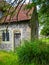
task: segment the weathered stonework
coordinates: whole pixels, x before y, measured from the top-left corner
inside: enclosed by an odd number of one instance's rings
[[[7,44],[4,43],[0,44],[0,50],[7,50],[8,51],[12,49],[12,44]]]
[[[30,28],[28,23],[22,24],[24,23],[21,24],[10,24],[8,28],[9,32],[9,34],[10,38],[9,36],[10,40],[8,42],[6,41],[1,41],[0,48],[0,49],[9,50],[13,50],[14,48],[14,33],[18,33],[13,31],[16,30],[18,31],[19,29],[21,32],[21,40],[27,40],[31,38],[31,28]],[[0,25],[0,31],[6,29],[5,25]]]

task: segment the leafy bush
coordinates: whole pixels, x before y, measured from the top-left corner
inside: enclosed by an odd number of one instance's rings
[[[44,42],[43,42],[40,40],[37,40],[35,41],[30,42],[26,41],[25,40],[24,44],[17,49],[17,54],[19,58],[19,65],[21,64],[22,65],[28,65],[26,64],[30,65],[28,64],[33,65],[49,65],[49,45],[48,45]]]
[[[41,35],[48,36],[49,36],[49,23],[48,25],[46,24],[41,31]]]

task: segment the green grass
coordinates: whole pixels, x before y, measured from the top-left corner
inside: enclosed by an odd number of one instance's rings
[[[17,59],[18,59],[17,55],[11,52],[12,53],[1,51],[0,52],[0,65],[17,65]]]
[[[41,40],[44,42],[49,43],[49,38],[42,38]]]

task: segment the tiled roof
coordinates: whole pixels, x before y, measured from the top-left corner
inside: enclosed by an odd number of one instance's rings
[[[11,20],[10,18],[10,15],[8,15],[5,21],[6,22],[14,22],[20,21],[29,20],[31,19],[31,16],[29,16],[33,13],[34,7],[29,11],[29,13],[28,10],[24,9],[24,4],[20,11],[18,15],[19,16],[16,16],[18,11],[20,7],[20,5],[17,9],[15,13],[14,11],[15,14],[11,17]],[[4,16],[1,20],[1,22],[5,23],[4,22],[4,20],[5,18]],[[25,14],[28,12],[28,14],[29,15]],[[10,21],[8,20],[10,19],[10,20]]]

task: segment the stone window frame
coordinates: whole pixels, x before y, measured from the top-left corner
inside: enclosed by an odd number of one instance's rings
[[[9,41],[10,40],[9,37],[9,31],[3,30],[2,33],[2,41]],[[8,36],[7,38],[7,34],[8,32]],[[4,36],[4,37],[3,38],[3,36]]]
[[[9,44],[10,42],[10,31],[8,29],[9,33],[9,41],[3,41],[1,38],[1,43]],[[1,37],[2,39],[2,31],[3,31],[7,30],[4,28],[2,29],[0,29]]]

